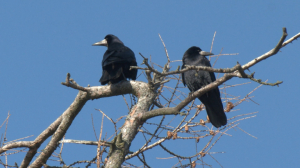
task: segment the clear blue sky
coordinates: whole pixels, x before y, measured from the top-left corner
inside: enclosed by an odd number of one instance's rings
[[[236,56],[224,56],[219,58],[216,67],[225,68],[234,66],[238,61],[243,64],[268,51],[276,45],[282,34],[282,27],[286,27],[289,35],[287,39],[296,34],[300,31],[299,12],[300,1],[186,1],[116,1],[112,2],[104,1],[66,1],[0,1],[0,121],[4,121],[9,110],[11,114],[9,122],[7,136],[9,141],[30,135],[34,135],[30,140],[34,139],[58,117],[72,103],[78,91],[61,85],[68,71],[81,86],[98,86],[101,73],[101,62],[105,47],[96,47],[90,46],[95,42],[102,40],[107,34],[113,34],[117,36],[136,53],[138,64],[142,62],[139,52],[146,56],[152,55],[153,61],[162,65],[166,61],[164,49],[158,36],[160,32],[172,60],[180,60],[187,48],[194,45],[199,46],[204,50],[210,50],[213,33],[217,31],[212,53],[219,53],[223,47],[223,53],[240,53]],[[299,165],[300,148],[299,141],[300,137],[298,126],[300,116],[299,111],[299,57],[300,41],[297,40],[280,51],[277,55],[266,60],[250,69],[256,72],[256,77],[273,82],[280,80],[284,81],[280,87],[261,86],[253,95],[253,100],[260,105],[249,102],[240,106],[239,111],[228,114],[229,118],[241,114],[258,111],[257,117],[241,122],[239,126],[259,139],[255,139],[237,129],[228,132],[232,137],[224,136],[211,151],[227,153],[213,155],[223,167],[241,167],[245,168],[262,167],[295,167]],[[100,109],[116,120],[128,112],[122,96],[89,101],[77,117],[66,134],[66,139],[95,140],[91,122],[91,114],[93,114],[97,134],[98,134],[102,115],[94,109]],[[66,144],[64,148],[64,157],[67,164],[80,160],[90,160],[96,155],[96,147]],[[154,149],[145,153],[148,162],[151,167],[170,167],[177,161],[171,160],[157,160],[156,157],[169,157],[167,153]],[[258,86],[255,82],[245,86],[236,87],[227,90],[228,94],[245,96],[249,91]],[[21,163],[25,153],[22,153],[8,157],[9,163]],[[111,124],[105,119],[104,124],[108,137],[112,134]],[[215,167],[221,167],[207,155],[203,160]],[[137,150],[145,141],[141,141],[130,147],[132,151]],[[244,79],[234,79],[229,84],[248,82]],[[174,145],[181,146],[182,141],[169,141]],[[48,161],[48,165],[57,165],[57,162]],[[4,128],[0,128],[0,134],[4,133]],[[4,161],[4,157],[0,156],[0,160]],[[142,76],[139,80],[146,81]],[[181,151],[175,148],[176,153]],[[139,165],[138,161],[132,161]],[[200,141],[198,145],[203,146]]]

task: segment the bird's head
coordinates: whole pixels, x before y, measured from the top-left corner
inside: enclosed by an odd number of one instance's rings
[[[190,56],[199,55],[205,56],[214,55],[214,54],[210,52],[202,51],[199,47],[193,46],[191,47],[186,51],[184,55]]]
[[[120,40],[119,39],[119,38],[114,35],[110,34],[106,35],[104,39],[101,41],[94,43],[93,46],[104,46],[108,47],[112,45],[113,44],[119,44],[124,45],[122,41]]]

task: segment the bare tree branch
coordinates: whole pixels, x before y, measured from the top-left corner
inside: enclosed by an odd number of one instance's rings
[[[66,86],[69,87],[73,88],[77,90],[85,91],[86,93],[87,89],[85,88],[80,86],[72,79],[70,79],[70,73],[67,73],[66,82],[61,82],[61,84]]]
[[[283,28],[283,34],[277,45],[272,49],[266,53],[258,57],[242,66],[243,70],[248,69],[256,64],[261,61],[270,57],[271,56],[276,54],[282,46],[285,38],[286,38],[287,34],[286,28]],[[292,42],[291,40],[290,42]]]
[[[107,161],[103,162],[101,158],[104,148],[98,156],[98,167],[102,162],[105,167],[120,167],[125,160],[133,157],[138,156],[140,160],[145,166],[149,167],[145,160],[143,152],[156,146],[160,145],[164,150],[180,159],[180,165],[184,158],[189,160],[188,165],[196,165],[196,161],[201,160],[221,137],[214,141],[212,140],[219,132],[221,135],[230,135],[225,132],[238,125],[235,123],[253,116],[235,120],[226,126],[215,131],[206,125],[209,121],[201,120],[195,123],[194,119],[204,107],[197,106],[193,103],[196,98],[215,88],[234,77],[247,78],[261,84],[274,86],[283,83],[280,81],[273,83],[262,82],[262,80],[254,78],[254,73],[249,75],[243,71],[276,54],[283,47],[300,37],[300,32],[288,40],[284,42],[287,35],[286,29],[283,27],[283,33],[277,45],[270,51],[254,59],[243,65],[237,64],[231,68],[223,68],[217,69],[209,67],[195,66],[187,66],[180,70],[180,66],[174,71],[170,71],[170,59],[165,45],[160,35],[159,36],[163,44],[166,54],[167,62],[162,68],[161,72],[156,69],[148,63],[148,59],[141,55],[144,59],[145,68],[134,66],[130,68],[146,70],[146,77],[149,83],[134,81],[123,81],[113,85],[88,87],[82,87],[73,80],[68,72],[66,79],[62,84],[75,89],[79,91],[73,103],[46,129],[33,141],[20,141],[8,143],[0,148],[0,154],[12,149],[23,147],[30,149],[21,164],[20,168],[30,167],[30,168],[43,166],[54,152],[59,143],[77,143],[81,144],[94,145],[98,144],[98,153],[100,153],[100,146],[110,147],[109,157]],[[66,139],[62,140],[63,137],[75,118],[87,101],[95,99],[120,95],[133,94],[138,97],[138,101],[131,109],[123,125],[120,129],[120,133],[116,136],[112,142],[101,141],[101,135],[98,142],[72,140]],[[175,75],[189,70],[202,70],[212,72],[224,73],[224,75],[208,85],[192,93],[187,96],[178,90],[178,86],[181,82],[180,75]],[[198,140],[211,135],[211,139],[201,151],[190,157],[183,157],[172,152],[163,146],[162,142],[171,139],[193,139]],[[141,131],[145,138],[146,144],[134,153],[129,152],[129,148],[133,140],[137,134],[142,129],[146,131]],[[153,133],[152,133],[142,126],[147,120],[157,116],[163,116],[159,124],[155,123],[157,127]],[[170,124],[164,125],[165,115],[177,115],[180,114],[184,116],[177,126],[167,127]],[[29,165],[43,142],[50,137],[52,136],[50,141],[33,162]],[[164,87],[164,84],[172,79],[177,81],[176,87]],[[245,98],[233,97],[232,99],[242,102],[246,100],[251,100],[248,94]],[[115,131],[114,135],[117,134],[116,123],[101,111],[115,126]],[[160,129],[168,132],[169,135],[164,136],[158,135],[161,133]],[[161,138],[152,144],[148,145],[153,137]],[[171,93],[171,97],[161,95],[166,90]],[[202,127],[207,130],[200,130],[203,134],[199,134],[197,127]],[[60,154],[54,156],[60,159],[60,163],[64,164]],[[189,136],[178,136],[177,133],[185,133]],[[96,157],[92,161],[88,161],[89,164],[96,161]],[[192,109],[197,111],[190,116]],[[155,104],[159,109],[153,109]],[[234,106],[227,111],[232,111]],[[169,106],[175,104],[174,108]],[[196,160],[192,161],[195,156]],[[142,158],[138,155],[142,154]],[[150,76],[153,72],[153,77]],[[230,99],[225,99],[226,102]],[[180,112],[183,110],[187,112]]]

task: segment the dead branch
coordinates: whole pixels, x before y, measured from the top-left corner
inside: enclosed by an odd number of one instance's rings
[[[71,78],[69,77],[71,76],[70,73],[67,73],[66,82],[61,82],[61,84],[66,86],[69,87],[73,88],[77,90],[85,91],[85,92],[89,89],[79,86],[81,85],[79,85]]]

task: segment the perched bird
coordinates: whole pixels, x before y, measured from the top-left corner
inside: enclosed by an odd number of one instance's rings
[[[227,124],[227,118],[224,112],[223,105],[220,97],[220,93],[218,87],[204,94],[198,98],[205,106],[210,122],[217,128]],[[183,84],[187,86],[191,92],[197,91],[199,89],[215,81],[216,80],[215,76],[213,72],[204,71],[200,70],[199,71],[195,70],[188,70],[190,71],[183,72],[182,75]],[[202,66],[206,66],[211,67],[209,60],[205,56],[213,55],[212,53],[203,51],[198,47],[191,47],[185,52],[182,60],[183,62],[182,68],[185,68],[185,65]]]
[[[117,37],[111,34],[109,34],[101,41],[93,44],[93,46],[105,46],[108,48],[107,49],[103,56],[102,65],[102,76],[99,81],[102,85],[104,85],[108,83],[112,84],[117,83],[128,78],[134,80],[136,79],[137,73],[137,69],[135,69],[129,70],[130,66],[137,66],[137,64],[135,56],[133,51],[129,48],[125,46],[121,40]]]

